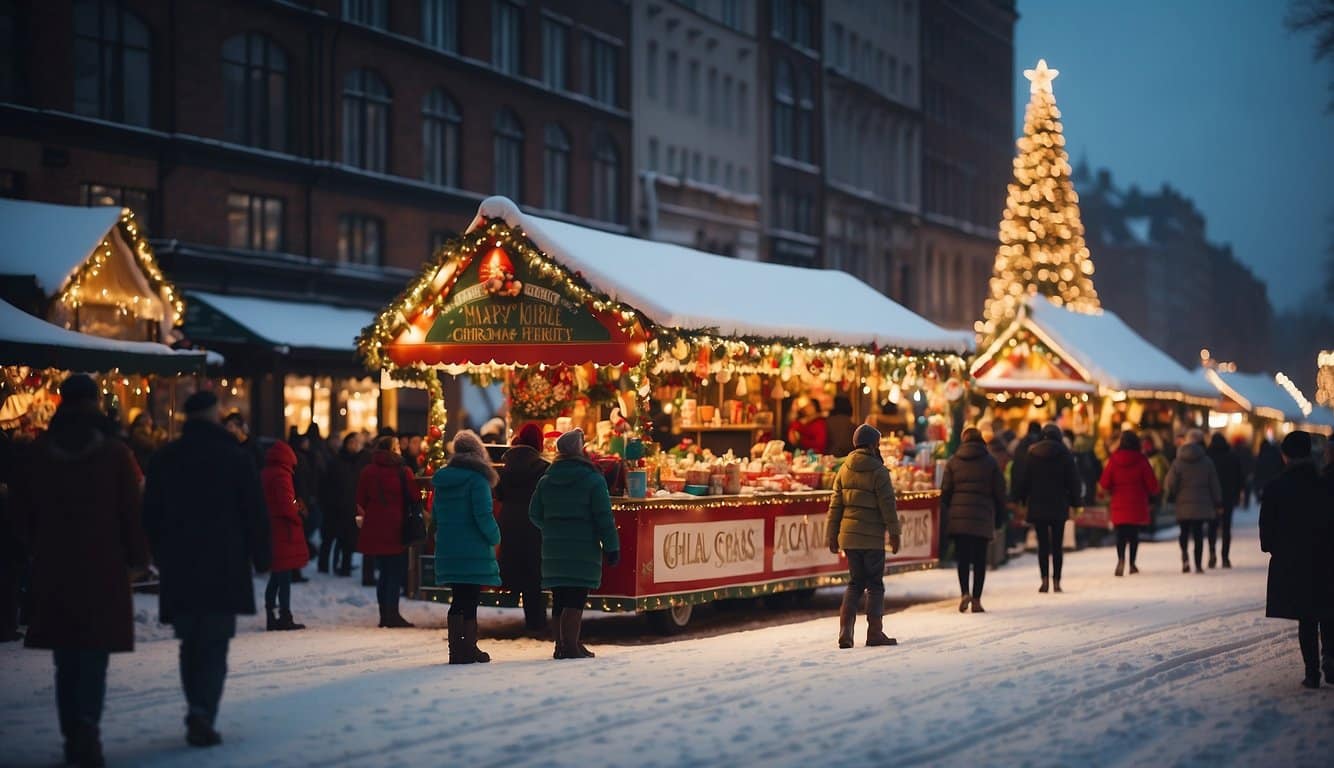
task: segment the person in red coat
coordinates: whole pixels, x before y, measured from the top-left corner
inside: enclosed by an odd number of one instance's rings
[[[285,442],[277,442],[267,451],[264,468],[260,472],[264,496],[269,511],[272,549],[272,565],[265,593],[266,617],[266,629],[272,631],[304,630],[305,625],[294,622],[290,608],[290,594],[293,575],[307,563],[310,555],[304,531],[303,506],[296,496],[294,481],[297,457],[292,448]]]
[[[386,435],[377,439],[370,464],[362,470],[357,486],[356,501],[363,517],[362,526],[358,537],[357,550],[364,555],[373,556],[379,572],[376,584],[380,616],[379,627],[401,628],[414,626],[399,613],[399,600],[406,578],[407,555],[403,541],[406,494],[412,493],[417,487],[415,479],[402,458],[397,437]]]
[[[821,455],[825,453],[828,441],[827,423],[825,417],[821,415],[819,403],[812,399],[804,398],[799,408],[798,418],[792,424],[789,430],[789,441],[796,450],[811,451]]]
[[[1118,562],[1114,573],[1117,577],[1124,575],[1126,550],[1128,544],[1131,574],[1139,573],[1136,562],[1140,528],[1150,524],[1150,498],[1158,494],[1160,489],[1156,474],[1142,451],[1140,439],[1132,430],[1122,432],[1118,448],[1109,458],[1098,484],[1111,495],[1110,509],[1112,522],[1116,529]]]

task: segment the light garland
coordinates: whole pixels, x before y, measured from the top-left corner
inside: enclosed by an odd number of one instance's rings
[[[1308,399],[1288,376],[1282,372],[1278,372],[1275,376],[1275,382],[1284,389],[1287,393],[1297,404],[1303,416],[1310,416],[1313,409],[1312,403]]]
[[[164,276],[146,238],[142,236],[132,210],[123,207],[116,225],[150,286],[170,309],[169,326],[179,326],[184,320],[185,304],[173,285]],[[74,311],[83,305],[109,303],[98,301],[99,295],[88,296],[84,285],[100,275],[113,255],[115,244],[109,235],[100,242],[89,259],[80,264],[57,291],[57,301]],[[135,306],[141,302],[141,296],[131,296],[128,302],[109,302],[123,316],[143,317],[135,312]]]
[[[1013,163],[1014,180],[1008,187],[1007,203],[999,229],[1000,241],[983,318],[975,327],[983,344],[994,338],[1008,321],[1016,316],[1027,295],[1038,294],[1049,297],[1054,303],[1081,312],[1093,312],[1101,306],[1093,284],[1094,267],[1086,244],[1078,206],[1078,198],[1070,178],[1071,169],[1051,83],[1059,71],[1048,68],[1042,59],[1036,69],[1024,71],[1031,84],[1031,98],[1026,111],[1024,136],[1017,140],[1018,154]]]

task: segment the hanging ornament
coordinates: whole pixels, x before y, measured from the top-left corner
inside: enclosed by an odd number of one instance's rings
[[[433,423],[428,429],[428,435],[433,440],[439,440],[443,434],[441,428]]]
[[[671,355],[679,361],[684,361],[689,354],[689,348],[684,339],[678,338],[674,343],[671,349]]]
[[[786,396],[786,392],[781,383],[776,381],[770,392],[770,397],[775,400],[781,400]]]
[[[732,370],[724,368],[719,370],[715,376],[716,381],[721,384],[727,384],[732,378]]]
[[[748,377],[743,375],[738,378],[738,380],[735,391],[736,397],[741,398],[747,396],[749,393],[749,387],[747,381]]]
[[[708,375],[710,366],[710,349],[707,347],[700,347],[696,360],[695,371],[696,377],[700,379],[706,379]]]

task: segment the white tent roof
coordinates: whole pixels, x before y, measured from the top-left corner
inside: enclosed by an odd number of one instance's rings
[[[934,351],[966,352],[973,348],[973,333],[947,331],[920,317],[849,274],[840,271],[808,269],[722,257],[676,245],[624,236],[522,213],[508,197],[486,198],[469,230],[481,225],[483,217],[501,219],[511,226],[520,227],[541,250],[613,298],[638,309],[658,325],[689,330],[715,329],[720,335],[798,338],[849,345],[872,345]]]
[[[0,275],[32,275],[41,289],[48,295],[55,294],[79,265],[88,259],[94,250],[118,222],[122,209],[114,206],[87,207],[58,205],[0,198],[0,232],[5,233],[0,245]]]
[[[1233,392],[1247,402],[1239,404],[1253,412],[1257,409],[1267,409],[1281,413],[1285,421],[1301,422],[1305,419],[1296,401],[1276,381],[1274,375],[1267,373],[1215,372],[1227,388],[1217,388],[1224,394],[1231,397]]]
[[[116,368],[135,373],[180,373],[197,371],[206,360],[210,364],[222,363],[221,356],[211,353],[172,349],[161,343],[113,339],[90,335],[66,329],[29,314],[4,301],[0,301],[0,364],[60,368],[68,370],[108,371]]]
[[[1101,387],[1123,391],[1147,391],[1168,392],[1200,397],[1216,397],[1217,390],[1197,373],[1192,373],[1139,335],[1115,314],[1105,310],[1095,314],[1080,313],[1055,305],[1043,297],[1032,297],[1027,301],[1028,323],[1057,346]]]
[[[292,347],[348,351],[356,349],[356,339],[363,329],[374,321],[375,314],[368,310],[340,308],[319,304],[284,301],[198,292],[189,292],[188,297],[201,301],[227,316],[255,335],[273,344]]]

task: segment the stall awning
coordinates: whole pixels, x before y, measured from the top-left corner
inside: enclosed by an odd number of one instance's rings
[[[112,206],[84,207],[47,204],[0,198],[0,231],[5,232],[4,245],[0,247],[0,275],[32,275],[39,288],[48,296],[54,295],[83,263],[91,257],[95,248],[116,228],[123,209]]]
[[[202,372],[208,357],[204,352],[174,350],[164,345],[152,342],[137,342],[103,338],[65,329],[28,314],[6,302],[0,302],[0,365],[22,365],[39,368],[53,368],[76,371],[109,371],[115,369],[128,373],[166,375]]]
[[[962,353],[973,349],[973,334],[945,330],[920,317],[849,274],[833,270],[809,269],[723,257],[672,244],[639,239],[526,214],[506,197],[491,197],[483,202],[469,232],[485,224],[486,219],[501,219],[512,227],[519,227],[537,247],[615,300],[637,309],[657,325],[685,330],[712,330],[720,336],[803,339],[818,343]]]
[[[323,350],[349,353],[355,351],[357,335],[374,320],[374,313],[367,310],[340,308],[319,304],[214,294],[201,292],[190,292],[185,331],[188,337],[196,341],[213,343],[255,344],[278,348]]]
[[[1120,392],[1143,398],[1169,399],[1183,397],[1205,400],[1217,399],[1217,392],[1199,375],[1188,370],[1140,336],[1113,313],[1106,310],[1092,314],[1075,312],[1053,304],[1044,297],[1031,297],[1020,315],[974,363],[973,372],[978,385],[984,389],[1007,390],[1012,383],[1021,383],[1030,391],[1080,392],[1092,385],[1101,391]],[[1023,331],[1031,334],[1059,359],[1050,365],[1051,372],[1025,378],[1015,372],[1026,368],[1021,360],[1013,364],[1007,362],[1012,340]]]
[[[1301,422],[1305,418],[1298,404],[1276,381],[1274,375],[1266,373],[1221,372],[1209,369],[1206,375],[1220,393],[1237,403],[1241,408],[1257,416],[1278,421]]]

